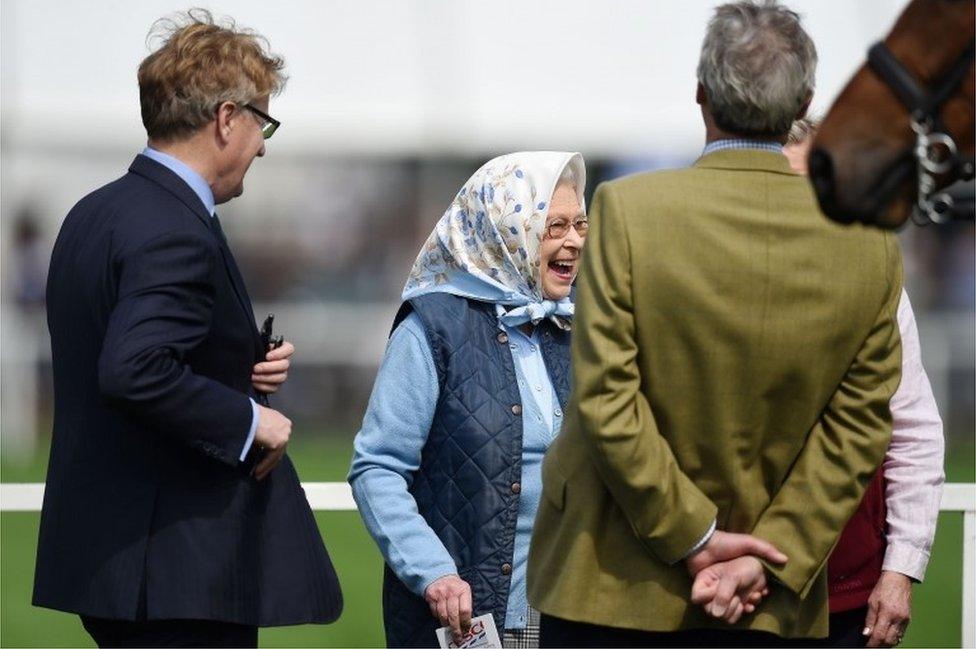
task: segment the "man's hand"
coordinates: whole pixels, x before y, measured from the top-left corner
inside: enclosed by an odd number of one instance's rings
[[[438,619],[441,626],[450,626],[456,644],[460,644],[462,637],[470,630],[472,613],[472,597],[470,585],[455,574],[437,579],[428,586],[425,592],[425,598],[434,617]]]
[[[290,357],[296,352],[293,344],[286,341],[278,348],[267,352],[265,361],[255,364],[252,373],[252,384],[255,390],[267,394],[274,394],[287,379],[290,362]]]
[[[891,571],[883,571],[868,600],[868,612],[863,635],[869,636],[866,647],[892,647],[900,643],[910,621],[912,585],[910,578],[903,574]]]
[[[252,475],[258,480],[262,480],[280,461],[284,454],[292,431],[292,422],[278,411],[258,405],[259,419],[253,443],[265,451],[265,455],[254,468]]]
[[[775,564],[785,564],[789,558],[769,542],[746,534],[729,533],[716,530],[704,546],[685,560],[686,566],[692,576],[696,576],[703,569],[713,564],[738,558],[747,555],[752,555]]]
[[[725,620],[728,624],[735,624],[743,615],[754,612],[756,605],[769,593],[764,568],[758,559],[752,556],[745,556],[725,562],[714,564],[700,571],[696,576],[692,589],[691,599],[693,603],[704,606],[706,614]]]

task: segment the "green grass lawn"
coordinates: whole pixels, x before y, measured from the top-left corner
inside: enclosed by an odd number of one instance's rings
[[[266,647],[364,647],[384,645],[380,607],[381,558],[355,512],[316,512],[317,520],[342,582],[345,601],[344,613],[337,623],[327,626],[306,626],[261,630],[260,645]],[[76,616],[32,607],[30,601],[39,515],[35,513],[5,513],[0,516],[0,647],[35,647],[94,646]],[[960,514],[942,514],[926,582],[915,587],[913,620],[902,647],[960,647],[962,572],[962,519]],[[351,440],[319,436],[310,438],[296,432],[291,453],[303,481],[344,481],[351,453]],[[46,463],[46,455],[22,465],[0,460],[0,478],[5,482],[43,481]],[[974,480],[973,446],[969,445],[947,452],[948,481],[969,482]]]
[[[357,512],[316,512],[316,519],[339,575],[344,597],[344,611],[339,621],[328,626],[309,625],[261,630],[259,640],[262,647],[384,647],[380,602],[382,561]],[[95,647],[76,616],[34,607],[30,603],[39,517],[38,513],[4,513],[0,518],[0,647]],[[310,438],[296,430],[290,453],[301,478],[307,481],[344,481],[351,457],[351,440],[319,436]],[[46,453],[25,463],[13,463],[4,458],[0,463],[0,478],[4,482],[34,482],[43,480],[46,470]]]

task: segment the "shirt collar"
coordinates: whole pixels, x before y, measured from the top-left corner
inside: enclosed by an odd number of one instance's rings
[[[194,192],[199,198],[212,217],[215,212],[215,203],[212,191],[209,185],[201,175],[177,158],[147,146],[141,153],[145,156],[168,168],[180,177]]]
[[[702,154],[703,156],[717,151],[733,149],[754,149],[783,154],[783,147],[780,143],[766,140],[757,140],[745,138],[730,138],[717,140],[707,144],[704,149]]]

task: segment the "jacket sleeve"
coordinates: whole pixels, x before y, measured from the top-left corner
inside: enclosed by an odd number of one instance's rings
[[[440,393],[437,370],[419,317],[413,312],[393,331],[376,379],[361,429],[354,441],[354,453],[348,480],[366,528],[377,544],[386,562],[405,585],[417,596],[423,597],[428,586],[440,577],[458,573],[458,568],[444,544],[419,511],[417,502],[409,489],[420,467],[423,452],[435,414]]]
[[[642,390],[633,309],[630,247],[624,215],[610,184],[598,186],[590,215],[591,225],[579,277],[573,340],[573,396],[565,425],[578,428],[591,448],[590,455],[604,483],[627,518],[635,535],[651,553],[668,564],[679,560],[704,537],[715,520],[717,508],[680,469],[666,440],[660,434],[648,401]]]
[[[873,326],[804,445],[780,488],[752,531],[755,536],[768,540],[787,553],[790,561],[782,567],[767,564],[768,570],[782,583],[802,597],[806,596],[829,556],[844,527],[859,505],[868,484],[884,458],[892,433],[890,402],[899,382],[901,373],[901,349],[897,313],[902,284],[901,257],[896,238],[885,233],[887,290]]]
[[[220,259],[216,243],[199,234],[187,230],[162,234],[134,248],[120,252],[115,261],[118,280],[118,298],[109,319],[98,366],[99,390],[107,400],[126,409],[156,429],[180,439],[209,455],[236,466],[252,424],[252,405],[247,395],[208,377],[195,374],[186,362],[186,355],[204,340],[210,329],[215,295],[214,274]]]

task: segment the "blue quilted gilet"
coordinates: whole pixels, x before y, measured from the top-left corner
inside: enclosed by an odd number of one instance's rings
[[[424,325],[439,379],[439,399],[420,465],[409,487],[420,513],[442,541],[458,568],[460,577],[471,585],[474,615],[492,613],[500,632],[504,627],[514,549],[521,471],[522,436],[521,399],[507,337],[499,327],[494,305],[440,293],[422,296],[402,305],[393,327],[414,310]],[[383,605],[387,644],[391,647],[436,646],[437,623],[424,599],[415,595],[386,567],[384,572]],[[544,360],[561,405],[565,408],[570,388],[569,335],[546,320],[539,325]]]

